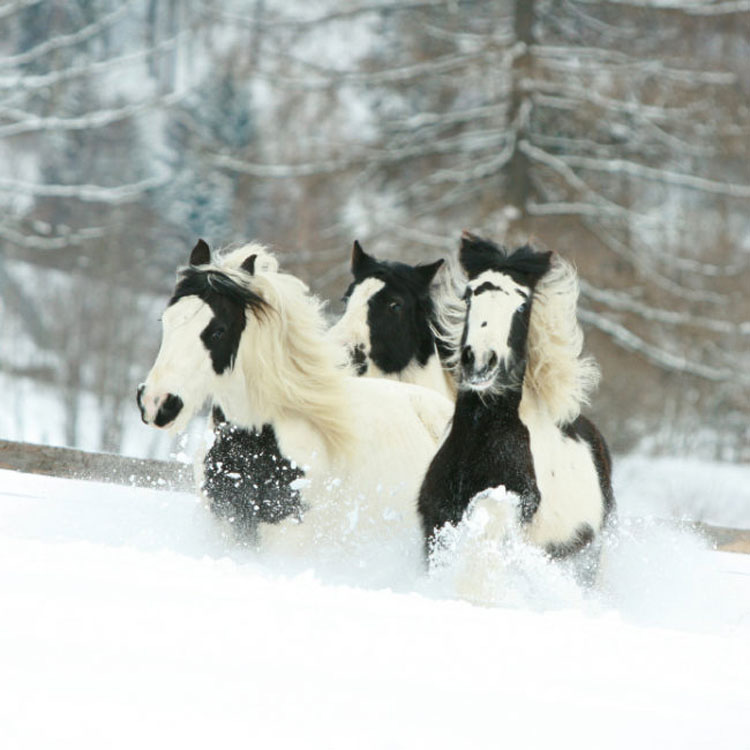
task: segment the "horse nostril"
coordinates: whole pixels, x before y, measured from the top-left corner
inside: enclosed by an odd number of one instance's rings
[[[160,407],[154,420],[154,424],[158,427],[165,427],[176,419],[183,407],[183,402],[180,397],[172,394],[167,394]]]
[[[493,351],[492,351],[489,358],[488,363],[488,368],[493,368],[497,365],[498,359],[497,354]]]
[[[142,422],[147,423],[143,401],[143,394],[145,390],[145,384],[143,383],[138,386],[136,396],[137,403],[141,416]]]
[[[470,368],[474,363],[475,359],[473,351],[470,346],[466,346],[462,351],[461,356],[461,363],[464,368]]]

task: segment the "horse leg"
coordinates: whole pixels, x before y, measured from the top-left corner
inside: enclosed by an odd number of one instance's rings
[[[503,582],[503,545],[520,531],[519,522],[519,498],[515,494],[507,492],[503,486],[482,491],[472,499],[461,522],[456,558],[459,562],[455,585],[457,594],[462,598],[477,604],[492,604],[497,598],[499,588]]]

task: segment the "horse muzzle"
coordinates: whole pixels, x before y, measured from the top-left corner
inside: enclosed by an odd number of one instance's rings
[[[500,365],[497,353],[491,350],[478,361],[473,348],[467,345],[462,350],[460,360],[462,375],[462,381],[465,386],[474,390],[484,390],[492,386],[500,369]]]
[[[161,428],[165,428],[171,425],[177,418],[185,405],[180,397],[170,393],[153,396],[146,391],[146,384],[140,384],[137,390],[137,401],[143,423]]]

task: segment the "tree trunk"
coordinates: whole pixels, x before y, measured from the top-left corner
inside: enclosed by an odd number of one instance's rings
[[[509,239],[516,234],[527,235],[529,231],[527,209],[527,204],[532,189],[529,172],[530,166],[528,159],[519,148],[520,142],[526,139],[532,104],[531,96],[523,89],[523,81],[528,78],[531,67],[531,46],[534,42],[533,33],[536,0],[515,0],[514,15],[514,30],[517,42],[525,45],[522,53],[515,58],[511,71],[512,87],[510,119],[516,140],[514,152],[508,167],[506,176],[505,197],[506,205],[513,210],[509,211],[509,222],[508,231]]]

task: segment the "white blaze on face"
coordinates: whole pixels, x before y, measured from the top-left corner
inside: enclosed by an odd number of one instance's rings
[[[142,400],[146,417],[153,421],[160,406],[169,395],[177,396],[183,401],[183,407],[174,425],[175,429],[182,429],[210,394],[210,387],[215,374],[212,367],[210,355],[199,335],[214,317],[211,308],[198,297],[191,295],[182,298],[166,309],[162,317],[162,342],[155,362],[145,382]]]
[[[369,357],[371,346],[370,333],[368,321],[369,300],[386,285],[382,280],[374,278],[368,278],[355,286],[347,302],[346,310],[339,321],[330,330],[330,334],[337,343],[349,350],[361,347],[365,355]]]
[[[465,339],[462,351],[462,363],[468,360],[464,354],[470,347],[474,377],[469,377],[469,385],[489,386],[499,366],[504,363],[509,364],[511,350],[508,342],[515,313],[529,299],[531,292],[529,288],[514,281],[510,276],[494,271],[486,271],[471,281],[467,288],[469,306],[466,319]]]

